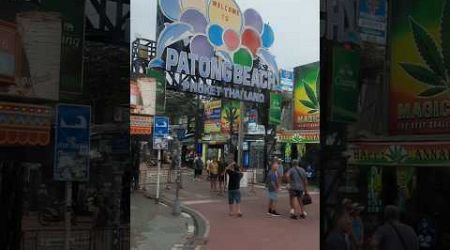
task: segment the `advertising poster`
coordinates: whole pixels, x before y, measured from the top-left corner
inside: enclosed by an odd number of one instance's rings
[[[270,101],[269,120],[269,124],[274,125],[279,125],[281,122],[281,116],[282,106],[283,96],[279,94],[271,93],[270,96]]]
[[[204,115],[205,121],[204,129],[204,133],[208,134],[211,133],[220,133],[221,131],[221,100],[214,100],[216,101],[212,101],[205,103]]]
[[[390,133],[396,135],[402,134],[406,135],[431,134],[448,134],[450,127],[450,30],[447,26],[450,19],[450,1],[446,0],[412,1],[401,0],[392,2],[392,23],[390,89]]]
[[[293,91],[294,81],[294,73],[295,72],[282,69],[280,71],[280,84],[274,89],[277,91],[286,93],[287,92],[291,92]]]
[[[359,26],[360,30],[361,40],[372,43],[375,43],[381,45],[385,45],[386,41],[386,26],[387,0],[379,0],[375,1],[371,0],[359,0]]]
[[[379,167],[372,166],[369,171],[368,178],[368,204],[367,211],[370,213],[379,213],[383,211],[382,192],[382,169],[383,168]]]
[[[88,180],[89,174],[89,162],[90,156],[89,152],[90,148],[90,123],[91,113],[90,106],[60,104],[57,106],[56,123],[55,148],[54,173],[54,179],[58,181],[84,181]]]
[[[156,95],[157,94],[156,89],[156,79],[147,77],[145,78],[140,78],[135,81],[130,81],[130,95],[131,113],[134,114],[147,115],[151,115],[151,116],[155,115]]]
[[[360,58],[359,53],[353,50],[349,50],[339,46],[335,46],[333,49],[333,61],[332,84],[332,121],[341,122],[347,123],[357,121],[358,102],[359,94],[359,80]]]
[[[221,128],[223,133],[228,134],[230,133],[230,123],[233,127],[234,134],[235,133],[237,133],[239,128],[240,120],[240,105],[239,101],[237,101],[228,100],[222,102],[221,123]]]
[[[294,130],[320,130],[320,96],[319,92],[320,88],[320,66],[319,62],[312,63],[294,68],[294,74],[295,83],[293,97],[294,106],[293,127]]]

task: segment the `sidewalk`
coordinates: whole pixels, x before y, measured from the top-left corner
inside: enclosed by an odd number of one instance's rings
[[[131,200],[130,204],[131,212],[131,250],[159,250],[178,249],[177,245],[182,245],[186,240],[187,238],[191,237],[194,231],[194,223],[192,218],[185,213],[178,217],[172,215],[172,208],[161,204],[155,204],[155,201],[145,197],[143,193],[135,193],[137,192],[131,194]]]
[[[310,189],[313,200],[313,204],[306,206],[307,218],[303,220],[293,220],[289,218],[289,200],[287,191],[283,190],[279,196],[279,212],[283,215],[279,217],[274,217],[267,215],[267,200],[265,188],[255,187],[253,193],[251,187],[241,188],[242,196],[241,210],[244,216],[242,218],[228,217],[227,195],[220,196],[209,191],[209,183],[205,181],[205,176],[200,182],[193,182],[191,174],[185,173],[183,177],[183,188],[180,192],[180,199],[183,204],[199,212],[209,221],[210,229],[207,244],[201,249],[210,250],[232,249],[237,250],[270,250],[274,249],[293,250],[299,249],[310,250],[320,249],[320,237],[319,233],[320,225],[320,218],[319,213],[320,209],[319,192]],[[162,198],[171,201],[175,200],[175,185],[172,184],[170,190],[163,189]],[[147,192],[154,194],[154,185],[147,186]]]

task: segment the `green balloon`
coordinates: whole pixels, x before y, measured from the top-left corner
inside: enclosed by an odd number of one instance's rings
[[[250,51],[244,48],[240,48],[239,50],[235,52],[233,57],[234,63],[239,65],[251,67],[253,66],[253,59],[251,54]]]

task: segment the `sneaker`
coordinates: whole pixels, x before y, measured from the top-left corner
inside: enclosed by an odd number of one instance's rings
[[[305,219],[306,217],[305,213],[304,213],[300,215],[300,218]]]
[[[237,216],[238,217],[242,217],[243,216],[242,213],[238,213]]]
[[[275,211],[277,210],[273,210],[271,214],[272,216],[276,216],[277,217],[281,215],[277,212]]]
[[[290,218],[296,220],[298,220],[298,217],[296,215],[292,214],[291,214]]]
[[[271,215],[272,214],[272,210],[270,208],[267,213],[267,215]]]

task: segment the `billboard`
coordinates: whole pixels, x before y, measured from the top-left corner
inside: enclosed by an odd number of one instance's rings
[[[379,0],[375,1],[371,0],[359,0],[359,25],[361,40],[368,42],[375,43],[381,45],[385,45],[386,41],[386,30],[387,8],[387,0]]]
[[[421,1],[415,0],[411,1],[401,0],[392,2],[392,37],[391,41],[390,104],[390,134],[447,134],[450,129],[450,77],[450,31],[446,25],[450,17],[450,1],[440,0]],[[424,8],[428,12],[422,12]]]
[[[162,69],[170,73],[172,81],[168,84],[177,90],[215,97],[260,103],[269,102],[264,90],[274,90],[280,82],[279,70],[274,55],[269,51],[275,40],[274,31],[270,25],[264,21],[260,14],[254,9],[248,9],[243,12],[234,0],[213,0],[206,2],[200,1],[158,1],[159,10],[167,21],[166,25],[157,25],[163,29],[158,32],[156,56],[149,64],[149,68]],[[264,67],[253,65],[258,60]],[[191,8],[193,4],[196,8]]]
[[[232,124],[234,133],[237,133],[239,128],[240,120],[240,105],[239,101],[227,100],[229,101],[224,101],[222,102],[221,123],[221,129],[223,133],[228,134],[230,133],[230,124]]]
[[[295,84],[294,88],[293,99],[294,104],[293,127],[294,130],[320,130],[320,92],[319,94],[320,86],[320,65],[318,61],[314,63],[308,64],[294,68],[294,74]]]
[[[280,71],[280,83],[274,90],[281,92],[291,92],[293,91],[294,81],[294,73],[295,72],[282,69]]]
[[[211,133],[220,133],[221,131],[221,100],[214,100],[216,101],[212,101],[205,103],[204,114],[205,123],[204,126],[204,133],[208,134]]]

